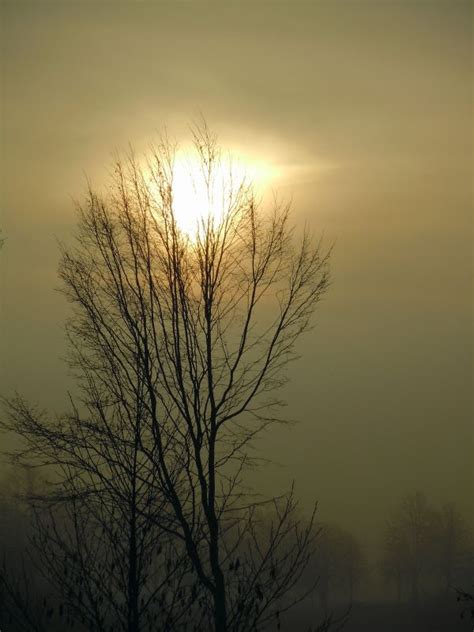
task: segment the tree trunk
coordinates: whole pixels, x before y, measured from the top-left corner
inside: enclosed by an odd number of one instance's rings
[[[226,600],[224,582],[223,580],[220,586],[216,586],[216,590],[214,594],[214,624],[215,632],[227,632],[227,619]]]
[[[136,501],[136,494],[135,481],[133,481],[132,490],[132,497],[130,523],[129,550],[128,587],[127,586],[128,598],[128,619],[127,624],[128,632],[139,632],[139,605],[138,607],[139,593],[138,567],[137,536]]]
[[[215,632],[227,632],[227,619],[226,598],[225,579],[221,567],[219,557],[219,528],[217,520],[213,514],[210,523],[210,562],[214,583],[214,622]]]
[[[131,539],[129,555],[129,567],[128,590],[128,632],[139,632],[138,594],[137,577],[137,562],[136,547],[135,534],[132,534]]]

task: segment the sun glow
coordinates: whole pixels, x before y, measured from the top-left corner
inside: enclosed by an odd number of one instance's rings
[[[200,227],[209,220],[218,225],[227,211],[235,201],[241,190],[250,187],[259,196],[271,177],[271,169],[263,163],[249,160],[226,158],[220,157],[214,164],[209,176],[201,160],[190,153],[179,152],[176,157],[173,169],[172,190],[173,194],[173,211],[179,228],[190,238],[194,238],[198,232]]]

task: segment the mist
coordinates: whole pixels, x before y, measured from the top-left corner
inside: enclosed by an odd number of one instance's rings
[[[262,3],[8,2],[2,2],[1,232],[5,239],[0,254],[1,296],[0,395],[10,399],[16,391],[52,417],[68,409],[79,383],[65,361],[68,349],[64,327],[72,308],[59,291],[60,242],[72,249],[77,228],[76,202],[85,203],[88,182],[98,191],[106,190],[116,152],[125,155],[130,144],[143,157],[165,128],[178,143],[188,143],[190,126],[204,118],[225,150],[268,166],[262,208],[271,208],[274,195],[290,204],[298,233],[306,224],[331,252],[329,281],[307,330],[296,343],[297,360],[284,369],[289,380],[277,390],[290,425],[276,425],[256,440],[256,453],[269,463],[246,475],[248,484],[270,498],[288,492],[294,480],[299,513],[306,520],[317,501],[316,524],[325,526],[327,551],[357,543],[358,587],[349,589],[349,571],[334,553],[340,579],[328,584],[326,598],[316,591],[294,620],[281,620],[290,630],[316,626],[324,611],[344,617],[347,604],[354,603],[346,624],[348,630],[381,628],[366,604],[391,604],[395,629],[409,629],[414,600],[421,611],[413,629],[428,630],[434,617],[442,630],[467,629],[455,588],[472,592],[473,469],[472,270],[472,6],[470,2],[338,2]],[[401,598],[394,578],[383,571],[389,523],[403,523],[403,505],[417,501],[428,522],[426,538],[440,546],[439,528],[449,502],[461,528],[458,576],[449,579],[450,593],[433,551],[423,553],[416,599],[409,570],[401,569]],[[12,499],[42,487],[45,478],[34,470],[20,475],[4,456],[2,469],[4,517],[1,535],[17,566],[31,526],[23,501]],[[22,444],[11,430],[0,437],[5,452]],[[324,576],[324,562],[316,554],[313,576]],[[437,594],[443,593],[443,615],[435,614]]]

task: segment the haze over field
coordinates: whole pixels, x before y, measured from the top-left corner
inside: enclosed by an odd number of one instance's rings
[[[15,388],[43,406],[61,408],[74,384],[67,375],[61,358],[65,349],[62,325],[69,308],[57,292],[58,250],[55,239],[70,240],[75,223],[73,199],[84,196],[86,174],[98,188],[105,182],[113,151],[126,149],[130,141],[140,154],[165,126],[178,139],[186,137],[189,122],[203,114],[225,148],[268,167],[267,187],[292,200],[296,221],[309,224],[335,247],[332,262],[332,286],[318,309],[315,328],[299,343],[302,358],[290,368],[291,381],[285,391],[288,417],[300,421],[294,428],[273,430],[261,445],[262,453],[277,463],[259,473],[259,484],[274,494],[294,479],[306,504],[318,499],[322,518],[346,524],[370,547],[376,532],[399,497],[418,488],[437,500],[452,499],[472,521],[473,441],[472,354],[472,4],[468,2],[385,2],[205,3],[45,2],[2,2],[2,213],[0,224],[7,239],[1,254],[1,392],[8,395]]]

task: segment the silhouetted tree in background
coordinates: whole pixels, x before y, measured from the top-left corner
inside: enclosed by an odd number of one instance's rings
[[[336,524],[318,524],[319,532],[315,554],[305,572],[305,580],[308,584],[315,583],[316,591],[322,611],[328,613],[334,604],[352,604],[358,586],[367,573],[367,561],[360,545],[352,533]]]
[[[403,549],[403,557],[408,579],[413,604],[418,606],[419,598],[420,579],[427,571],[432,555],[433,537],[435,526],[435,513],[422,493],[416,493],[405,496],[400,503],[397,511],[392,520],[391,528],[397,530]]]
[[[334,524],[323,526],[322,538],[315,558],[316,568],[320,574],[320,580],[321,586],[319,590],[326,611],[328,607],[330,594],[338,595],[339,600],[346,600],[350,605],[353,601],[356,588],[366,572],[366,562],[359,544],[354,536],[348,531]]]
[[[382,556],[379,563],[379,570],[386,581],[394,583],[396,587],[397,601],[399,604],[402,599],[402,594],[406,570],[408,562],[407,557],[407,548],[405,544],[404,535],[397,525],[388,520],[383,537],[383,547]]]
[[[455,579],[466,564],[469,550],[472,545],[470,531],[466,522],[456,507],[454,503],[445,503],[437,513],[436,517],[435,532],[435,553],[436,567],[443,580],[446,593],[452,590]]]
[[[447,596],[459,583],[463,584],[472,572],[472,566],[469,562],[472,549],[472,536],[467,524],[453,503],[446,503],[438,508],[429,503],[423,494],[417,492],[405,496],[401,501],[386,525],[383,537],[383,550],[379,566],[382,574],[388,581],[395,582],[398,600],[402,600],[404,592],[408,592],[413,605],[417,606],[420,599],[420,590],[423,585],[428,593],[434,594],[444,592]]]

